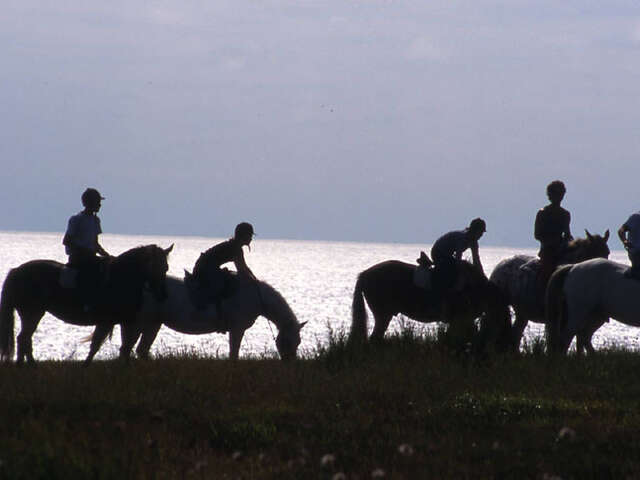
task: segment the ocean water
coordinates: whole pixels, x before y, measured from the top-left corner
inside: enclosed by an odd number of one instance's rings
[[[317,345],[326,341],[329,329],[349,331],[353,287],[359,272],[378,262],[393,259],[414,263],[421,250],[429,251],[430,244],[400,244],[275,240],[256,238],[245,255],[248,264],[257,277],[267,282],[283,294],[300,321],[309,321],[302,331],[301,354],[312,352]],[[201,252],[223,239],[219,238],[117,235],[103,234],[100,243],[114,256],[136,246],[153,243],[166,247],[173,243],[175,247],[169,258],[169,274],[182,277],[184,269],[191,269]],[[44,258],[66,262],[66,257],[61,241],[63,233],[40,233],[0,232],[0,277],[3,281],[10,269],[30,260]],[[34,356],[38,359],[84,359],[90,346],[83,340],[94,328],[69,325],[46,313],[33,338]],[[152,348],[152,354],[189,352],[226,357],[228,353],[227,336],[222,334],[194,335],[179,334],[163,326]],[[276,350],[273,336],[277,330],[261,317],[244,336],[240,356],[275,354]],[[595,348],[610,344],[623,345],[636,350],[639,346],[637,329],[610,320],[594,335]],[[516,254],[535,255],[536,250],[486,246],[481,244],[480,253],[485,270],[488,275],[500,260]],[[112,340],[106,342],[97,357],[105,359],[116,357],[120,343],[119,332],[117,326]],[[543,334],[543,325],[531,323],[525,333],[525,338],[531,340]],[[628,264],[625,251],[612,251],[610,259]],[[399,320],[395,319],[390,328],[398,328]],[[16,314],[16,333],[21,324]]]

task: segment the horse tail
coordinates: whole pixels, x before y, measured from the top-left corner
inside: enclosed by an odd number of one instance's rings
[[[556,352],[562,349],[560,332],[567,322],[567,315],[566,300],[563,289],[566,278],[573,265],[565,265],[556,269],[549,280],[546,291],[545,304],[545,324],[545,332],[547,347],[550,352]]]
[[[15,282],[17,281],[15,270],[12,269],[8,274],[3,285],[0,297],[0,360],[6,361],[11,359],[15,349],[14,326],[15,319],[14,312],[16,306],[15,293]]]
[[[368,318],[366,310],[363,292],[363,272],[358,275],[354,290],[352,305],[352,324],[349,339],[350,341],[357,340],[361,341],[367,339],[367,324]]]

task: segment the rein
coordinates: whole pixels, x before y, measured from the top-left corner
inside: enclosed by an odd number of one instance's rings
[[[267,311],[266,304],[263,297],[260,289],[260,285],[258,280],[256,279],[254,283],[258,295],[260,306],[261,304],[261,315],[265,317],[267,320],[268,325],[273,339],[274,339],[274,343],[276,341],[276,337],[273,331],[271,324],[271,322],[266,316]]]

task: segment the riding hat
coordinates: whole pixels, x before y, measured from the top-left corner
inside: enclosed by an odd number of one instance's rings
[[[83,193],[81,197],[82,203],[84,206],[93,205],[99,201],[105,199],[101,195],[96,189],[92,188],[87,188]]]

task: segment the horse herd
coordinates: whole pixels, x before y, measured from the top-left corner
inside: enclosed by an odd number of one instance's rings
[[[454,297],[443,306],[425,300],[430,293],[415,284],[416,265],[391,260],[374,265],[359,274],[354,288],[350,340],[365,341],[368,335],[366,302],[374,318],[371,340],[381,340],[393,316],[399,313],[421,322],[441,321],[451,325],[456,322],[480,319],[480,332],[483,348],[492,341],[496,350],[517,350],[527,321],[545,322],[549,350],[565,353],[575,335],[578,349],[592,352],[591,336],[610,317],[640,327],[640,282],[623,276],[627,267],[607,260],[609,231],[601,235],[592,235],[586,230],[586,237],[572,241],[562,265],[551,276],[544,299],[536,292],[537,258],[519,255],[498,262],[489,279],[467,262],[460,262],[457,283],[452,290]],[[259,316],[264,316],[278,328],[276,346],[282,360],[295,358],[300,341],[300,331],[306,322],[300,323],[282,295],[267,283],[236,275],[234,292],[219,304],[199,309],[192,304],[185,280],[168,275],[168,256],[173,246],[165,249],[153,244],[129,250],[110,261],[99,307],[86,311],[77,290],[61,281],[67,266],[51,260],[33,260],[11,270],[4,281],[0,301],[0,358],[6,361],[13,359],[16,341],[14,337],[14,311],[20,315],[21,328],[17,338],[17,363],[34,363],[32,337],[45,311],[70,324],[95,326],[85,364],[90,363],[114,325],[119,324],[121,331],[120,358],[128,359],[137,341],[136,354],[145,359],[162,325],[185,334],[229,333],[229,357],[237,360],[243,335]]]

